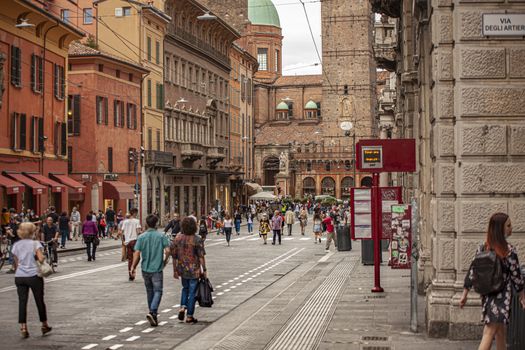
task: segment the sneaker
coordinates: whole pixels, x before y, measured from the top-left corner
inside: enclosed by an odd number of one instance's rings
[[[319,240],[319,243],[321,243],[321,238],[317,239]]]
[[[329,249],[325,249],[325,252],[328,253],[331,251]]]
[[[147,319],[152,327],[154,327],[158,326],[158,323],[157,316],[150,313],[149,312],[146,316]]]

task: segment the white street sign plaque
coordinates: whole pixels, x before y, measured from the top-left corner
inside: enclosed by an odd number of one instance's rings
[[[525,14],[505,14],[483,14],[483,19],[482,30],[483,36],[525,36]]]

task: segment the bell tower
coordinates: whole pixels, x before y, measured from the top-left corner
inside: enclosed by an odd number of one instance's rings
[[[369,138],[375,134],[374,122],[376,103],[375,81],[376,69],[372,46],[373,42],[373,16],[369,0],[332,0],[321,2],[322,28],[323,98],[322,111],[325,142],[344,133],[339,127],[340,121],[352,121],[357,138]],[[341,141],[346,144],[349,138]]]

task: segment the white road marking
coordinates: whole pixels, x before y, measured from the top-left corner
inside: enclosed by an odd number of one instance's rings
[[[237,286],[232,286],[229,288],[233,289],[237,288]]]
[[[222,288],[222,285],[219,285],[214,288],[220,289],[218,288]]]
[[[217,293],[217,296],[220,296],[224,294],[224,292],[221,292]]]
[[[116,335],[110,335],[108,336],[107,336],[101,339],[104,341],[107,341],[112,339],[116,337]]]
[[[144,333],[148,333],[152,332],[155,328],[149,327],[151,328],[148,328],[142,331]]]
[[[230,283],[234,282],[233,278],[232,280],[229,280],[228,283]]]
[[[93,348],[97,346],[98,346],[98,344],[92,343],[93,344],[89,344],[81,348],[84,350],[88,350]]]
[[[238,286],[242,285],[242,283],[237,283],[236,286]]]
[[[115,350],[120,348],[123,347],[123,344],[116,344],[108,348],[111,350]]]
[[[119,331],[120,333],[124,333],[129,331],[133,329],[133,327],[126,327],[124,328]]]
[[[286,241],[291,240],[295,239],[293,238],[295,237],[286,237],[284,238],[282,239],[284,240],[288,240]]]
[[[141,325],[147,322],[146,320],[143,320],[136,322],[135,325]]]
[[[239,278],[240,277],[237,277],[233,278],[233,280],[238,280]]]
[[[130,342],[133,341],[134,341],[140,338],[140,336],[133,336],[131,337],[126,339],[126,341]]]
[[[168,323],[167,321],[163,321],[157,324],[160,326],[162,326]]]
[[[223,282],[221,286],[224,286],[228,284],[230,282],[225,282],[224,284]]]
[[[169,308],[167,309],[162,310],[162,313],[166,313],[171,311],[172,309]]]
[[[171,307],[176,308],[180,307],[180,304],[175,304],[177,305],[174,305]]]
[[[324,256],[317,261],[319,262],[326,262],[334,253],[335,252],[332,252],[328,253]]]
[[[231,289],[228,289],[224,290],[224,292],[228,292],[232,290]]]
[[[248,241],[256,241],[261,239],[259,238],[252,238],[248,239]]]
[[[174,319],[178,318],[178,315],[174,315],[170,317],[168,318],[170,319]]]
[[[82,271],[69,274],[61,276],[54,277],[46,279],[46,283],[68,279],[81,276],[92,274],[98,272],[107,270],[126,265],[128,263],[117,263],[119,264],[115,264],[102,267],[90,270]],[[8,287],[0,289],[0,293],[2,293],[13,290],[16,290],[16,286],[10,286],[12,287]]]
[[[299,239],[304,241],[305,240],[311,240],[311,238],[303,237],[301,238]]]

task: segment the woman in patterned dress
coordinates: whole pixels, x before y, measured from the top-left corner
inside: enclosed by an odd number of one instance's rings
[[[502,262],[505,285],[503,289],[497,293],[482,296],[482,321],[485,325],[479,350],[489,350],[495,337],[497,350],[506,350],[506,326],[509,322],[509,313],[513,289],[519,293],[519,299],[522,306],[525,309],[524,279],[521,272],[516,251],[505,239],[512,234],[512,226],[511,221],[508,215],[503,213],[496,213],[490,219],[486,241],[478,250],[485,249],[494,250]],[[473,282],[473,272],[471,267],[465,278],[464,291],[459,303],[461,309],[466,303],[468,294]]]

